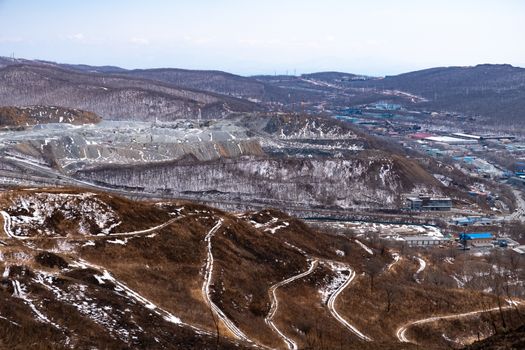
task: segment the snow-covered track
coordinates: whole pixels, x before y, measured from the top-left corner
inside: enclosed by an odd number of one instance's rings
[[[11,229],[11,219],[10,215],[6,212],[2,210],[1,212],[0,210],[0,215],[2,216],[3,220],[3,229],[5,233],[9,238],[13,238],[15,237],[12,232]]]
[[[281,287],[285,285],[307,276],[314,271],[318,264],[318,260],[315,259],[310,261],[310,265],[308,270],[284,280],[277,283],[271,286],[268,292],[271,302],[271,307],[265,319],[265,321],[272,329],[284,342],[289,349],[294,350],[298,349],[297,344],[292,339],[288,337],[280,330],[278,328],[273,321],[273,317],[274,318],[279,305],[278,299],[276,295],[276,290]]]
[[[181,219],[187,216],[178,216],[167,221],[161,224],[147,229],[127,232],[121,232],[106,234],[84,236],[82,237],[72,237],[69,239],[76,241],[84,241],[100,239],[110,239],[116,237],[129,237],[145,235],[158,231],[168,226]],[[0,211],[0,214],[3,219],[3,229],[8,238],[12,238],[22,240],[48,240],[52,239],[59,240],[67,240],[67,237],[57,236],[37,236],[35,237],[15,235],[12,230],[12,222],[11,217],[6,211]]]
[[[416,261],[417,259],[419,263],[419,267],[414,276],[414,278],[417,283],[421,283],[421,280],[419,279],[419,275],[425,270],[426,266],[427,265],[425,260],[419,257],[415,257]]]
[[[209,231],[205,237],[205,241],[207,244],[207,256],[205,270],[204,283],[202,287],[202,293],[205,301],[212,311],[230,332],[238,339],[253,344],[254,342],[247,337],[224,313],[211,299],[210,294],[210,286],[212,282],[213,269],[214,265],[214,260],[212,252],[212,245],[211,240],[215,233],[219,230],[224,220],[221,217],[214,226]]]
[[[456,319],[466,317],[475,316],[481,314],[490,312],[499,311],[500,309],[499,307],[493,307],[495,308],[479,310],[464,313],[454,314],[442,316],[435,316],[409,322],[402,326],[398,328],[396,332],[396,336],[400,342],[411,343],[418,344],[414,341],[412,341],[407,337],[406,333],[408,329],[413,326],[434,322],[442,320]],[[508,301],[509,305],[501,307],[501,311],[502,310],[514,309],[518,305],[522,302],[514,301]]]
[[[183,218],[185,216],[178,216],[180,217],[173,218],[164,223],[161,224],[147,229],[135,231],[128,232],[112,233],[108,235],[102,236],[100,237],[106,237],[110,238],[116,236],[135,236],[147,234],[152,233],[158,231],[162,229]]]
[[[392,253],[393,261],[393,262],[388,265],[387,270],[388,271],[392,269],[395,265],[396,264],[401,260],[401,257],[399,253]]]
[[[374,255],[374,253],[372,249],[371,249],[363,243],[360,241],[356,239],[357,240],[354,240],[359,246],[369,254],[372,255]]]
[[[353,269],[348,268],[349,275],[345,282],[334,291],[330,296],[327,303],[327,307],[334,318],[346,328],[353,333],[362,340],[367,341],[372,341],[372,339],[364,334],[351,324],[339,314],[335,306],[336,300],[339,295],[348,287],[355,277],[357,275]]]

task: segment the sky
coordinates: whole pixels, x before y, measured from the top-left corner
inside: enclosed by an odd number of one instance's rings
[[[506,63],[525,68],[525,0],[261,0],[0,0],[0,55],[49,60],[64,63],[81,63],[95,65],[114,65],[126,68],[146,68],[163,67],[222,70],[243,75],[270,74],[299,74],[318,71],[340,71],[378,76],[389,75],[437,66],[463,66],[487,63]]]

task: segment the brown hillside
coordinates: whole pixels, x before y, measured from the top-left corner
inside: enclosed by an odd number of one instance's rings
[[[66,123],[78,125],[83,124],[92,124],[100,122],[101,118],[94,113],[82,110],[58,107],[46,106],[31,106],[29,107],[0,107],[0,126],[24,126],[51,123]]]
[[[455,314],[494,307],[497,303],[496,296],[467,289],[457,289],[446,283],[437,283],[432,265],[443,264],[422,253],[420,257],[427,261],[428,268],[419,273],[414,251],[399,251],[401,259],[396,263],[389,248],[374,240],[357,241],[351,236],[313,230],[302,222],[275,210],[237,214],[230,214],[211,208],[186,202],[139,203],[104,194],[55,189],[51,190],[17,190],[1,194],[0,270],[4,271],[0,296],[5,301],[0,308],[0,324],[5,325],[1,337],[3,346],[12,346],[21,339],[25,347],[31,347],[40,339],[39,348],[74,348],[141,349],[289,348],[312,349],[413,349],[415,345],[398,341],[399,328],[405,327],[404,335],[411,341],[430,349],[446,349],[451,344],[434,341],[444,332],[453,337],[453,328],[430,323],[422,327],[409,323],[429,316]],[[475,330],[479,325],[482,332],[486,323],[460,319],[456,321]]]

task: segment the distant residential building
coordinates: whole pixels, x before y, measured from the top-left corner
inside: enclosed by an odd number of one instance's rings
[[[447,197],[433,197],[429,195],[420,194],[419,196],[415,197],[406,197],[408,209],[412,210],[435,211],[447,211],[451,210],[452,206],[452,200]]]

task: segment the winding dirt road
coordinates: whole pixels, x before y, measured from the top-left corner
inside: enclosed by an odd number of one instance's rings
[[[415,279],[416,283],[419,283],[420,285],[421,281],[419,278],[420,273],[421,273],[425,270],[426,266],[427,265],[425,260],[419,257],[414,257],[419,263],[419,267],[415,274],[414,275],[414,281]]]
[[[274,331],[285,343],[288,349],[294,350],[299,349],[297,345],[292,339],[288,337],[281,331],[277,327],[273,321],[275,315],[279,305],[278,299],[276,295],[276,290],[280,287],[302,278],[310,274],[314,271],[318,264],[318,259],[310,260],[310,265],[307,271],[301,273],[279,282],[271,286],[268,292],[271,302],[271,307],[269,312],[265,319],[265,321]]]
[[[414,321],[408,323],[397,329],[396,336],[400,342],[410,343],[417,344],[417,342],[411,340],[407,337],[406,333],[408,329],[413,326],[422,324],[435,322],[441,320],[455,319],[460,318],[478,315],[489,312],[499,311],[499,307],[495,307],[490,309],[480,310],[470,312],[441,316],[435,316]],[[502,310],[506,310],[515,308],[516,304],[520,304],[520,302],[510,301],[508,306],[501,307]]]
[[[212,250],[212,245],[211,240],[215,233],[219,230],[224,220],[221,217],[214,226],[210,230],[205,237],[205,241],[207,244],[207,257],[206,261],[204,283],[202,287],[202,293],[205,301],[212,311],[224,325],[236,338],[252,344],[255,343],[247,337],[224,313],[211,299],[210,294],[210,287],[212,280],[214,261]]]
[[[0,215],[3,217],[3,229],[7,237],[22,240],[65,240],[69,239],[73,241],[87,241],[101,239],[110,239],[116,237],[129,237],[145,235],[156,232],[187,216],[180,216],[171,219],[159,225],[147,229],[127,232],[121,232],[106,234],[77,237],[48,236],[23,236],[15,235],[12,230],[12,222],[11,217],[6,211],[0,211]]]
[[[346,328],[357,336],[362,340],[367,341],[372,341],[372,339],[361,332],[357,328],[351,324],[339,314],[335,306],[336,300],[339,295],[348,287],[355,277],[356,275],[355,271],[349,268],[348,267],[349,276],[344,283],[335,290],[330,296],[327,303],[328,308],[333,317],[339,322]]]
[[[392,253],[393,261],[393,262],[388,265],[387,270],[388,271],[392,269],[395,265],[396,264],[401,260],[401,257],[399,253]]]

